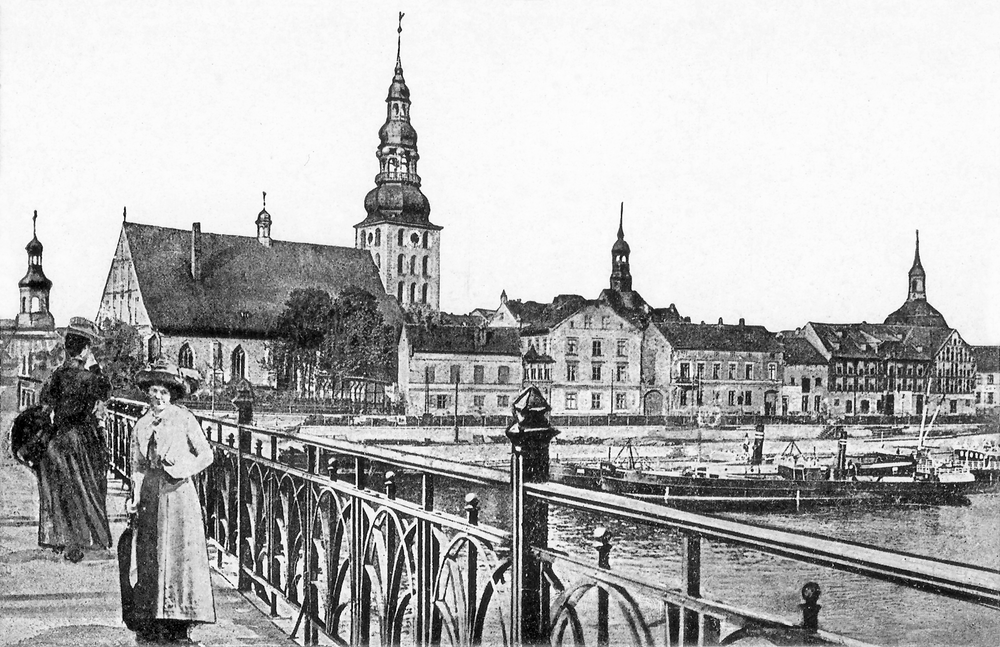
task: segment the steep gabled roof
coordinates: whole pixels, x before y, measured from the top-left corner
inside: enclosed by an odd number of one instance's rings
[[[407,324],[405,328],[405,333],[413,352],[449,354],[488,355],[506,355],[520,357],[519,330],[512,328],[482,328],[463,326],[419,325]]]
[[[783,357],[786,365],[826,365],[827,361],[808,340],[800,337],[786,337],[781,338],[780,342],[784,349]]]
[[[123,226],[143,301],[154,329],[166,333],[211,333],[235,336],[265,336],[269,334],[291,291],[297,288],[321,288],[334,298],[347,287],[361,288],[374,296],[387,323],[399,324],[403,318],[397,302],[386,294],[369,252],[350,248],[273,240],[270,247],[265,247],[256,238],[203,232],[201,236],[201,279],[195,280],[191,273],[192,231],[127,222]]]
[[[943,345],[955,331],[949,328],[860,323],[848,324],[812,323],[808,324],[814,329],[820,341],[834,358],[851,359],[891,359],[927,361],[933,359]]]
[[[657,327],[672,346],[679,349],[748,352],[782,352],[782,347],[772,333],[762,326],[748,325],[673,323],[655,323]]]

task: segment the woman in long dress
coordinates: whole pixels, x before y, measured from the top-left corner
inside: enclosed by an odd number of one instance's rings
[[[66,362],[54,372],[42,389],[40,401],[52,414],[55,433],[36,465],[40,505],[38,545],[65,552],[65,559],[79,563],[87,548],[110,548],[111,536],[106,508],[108,463],[106,441],[94,413],[95,403],[107,399],[111,384],[103,375],[91,352],[91,345],[100,341],[96,326],[85,318],[73,317],[64,332]]]
[[[152,406],[133,428],[131,442],[132,496],[128,509],[136,515],[134,568],[136,572],[133,600],[135,615],[142,628],[137,633],[140,640],[187,642],[191,625],[216,622],[202,509],[193,478],[213,463],[213,452],[193,413],[173,403],[187,394],[188,382],[175,365],[161,361],[138,373],[135,379],[137,386],[148,393]]]

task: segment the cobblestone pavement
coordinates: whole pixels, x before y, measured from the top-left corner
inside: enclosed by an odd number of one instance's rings
[[[0,464],[0,645],[40,647],[49,645],[70,646],[128,646],[136,644],[134,634],[123,625],[121,615],[116,555],[113,550],[88,551],[82,563],[72,564],[51,551],[39,548],[37,544],[38,500],[34,474],[18,464]],[[213,579],[217,616],[217,624],[197,626],[192,632],[192,639],[205,646],[254,645],[295,645],[292,641],[259,610],[239,594],[225,577],[214,572]],[[121,484],[113,479],[109,481],[108,511],[112,514],[112,533],[116,540],[124,529],[124,492]]]

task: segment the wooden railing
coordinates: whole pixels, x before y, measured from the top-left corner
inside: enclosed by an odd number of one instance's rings
[[[722,542],[971,602],[1000,609],[1000,572],[694,514],[627,498],[548,483],[548,446],[557,432],[548,425],[542,394],[529,387],[516,401],[517,422],[507,432],[512,445],[511,470],[500,471],[374,446],[315,439],[197,416],[216,453],[216,461],[199,481],[208,535],[218,548],[218,564],[235,560],[239,588],[255,597],[275,616],[289,609],[300,618],[295,630],[309,645],[325,639],[353,645],[400,643],[469,645],[488,644],[720,644],[764,635],[794,642],[861,643],[818,627],[820,585],[805,582],[801,617],[779,617],[706,598],[701,591],[702,541]],[[557,552],[548,546],[549,507],[569,508],[597,513],[602,518],[675,529],[681,536],[682,560],[679,589],[652,584],[644,576],[610,568],[611,538],[603,527],[592,528],[596,558]],[[127,480],[132,427],[146,406],[116,399],[109,406],[108,426],[112,465]],[[447,494],[465,493],[459,502],[441,500],[447,486]]]

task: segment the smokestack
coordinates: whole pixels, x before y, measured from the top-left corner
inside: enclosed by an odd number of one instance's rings
[[[762,423],[758,423],[755,427],[755,432],[753,450],[751,461],[751,465],[761,465],[763,461],[764,430],[764,426]]]
[[[193,279],[197,281],[201,279],[201,258],[202,252],[201,229],[199,221],[192,224],[191,249],[191,274]]]

